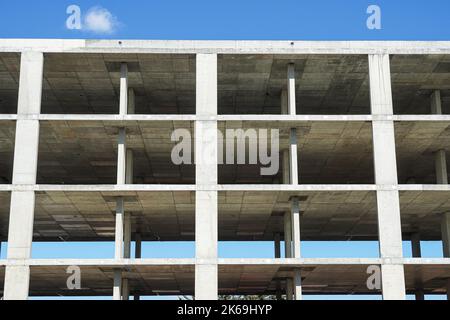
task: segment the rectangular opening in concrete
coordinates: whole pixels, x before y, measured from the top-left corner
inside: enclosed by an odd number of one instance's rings
[[[422,251],[430,257],[436,258],[443,257],[443,248],[441,226],[443,222],[442,219],[444,214],[450,211],[450,191],[400,191],[401,216],[403,240],[408,242],[407,246],[409,249],[408,255],[413,257],[413,244],[421,247]],[[433,247],[427,250],[427,247]]]
[[[6,259],[7,255],[7,245],[8,237],[9,223],[10,205],[11,197],[10,192],[0,192],[0,259]]]
[[[67,285],[67,281],[70,274],[67,273],[68,265],[60,265],[58,266],[31,266],[30,289],[30,296],[35,297],[52,297],[56,296],[69,298],[78,296],[105,297],[111,299],[113,288],[114,271],[118,267],[112,266],[80,265],[81,277],[81,288],[77,290],[69,289]],[[142,266],[122,267],[122,277],[128,280],[131,301],[135,295],[144,296],[158,296],[193,295],[194,281],[194,266],[189,264],[185,265],[160,265]]]
[[[14,157],[15,135],[15,121],[0,121],[0,184],[12,184],[12,174]]]
[[[394,108],[394,114],[430,114],[434,113],[431,107],[433,98],[432,96],[435,91],[439,91],[441,100],[442,114],[450,114],[450,55],[440,54],[430,54],[428,55],[391,55],[391,69],[392,89]]]
[[[398,177],[400,184],[437,184],[436,169],[436,158],[440,150],[443,150],[444,154],[450,149],[450,125],[446,122],[435,121],[431,122],[423,121],[403,121],[399,122],[395,122],[396,150],[397,157]]]
[[[300,233],[301,241],[349,241],[353,240],[378,241],[377,209],[375,191],[318,191],[296,192],[274,191],[228,191],[219,193],[219,241],[274,241],[276,234],[280,235],[281,241],[284,241],[284,217],[286,213],[290,214],[291,208],[290,199],[295,196],[299,197],[301,218],[300,225]]]
[[[20,53],[0,53],[0,114],[13,114],[17,113],[18,92],[19,88],[20,66]]]
[[[324,265],[314,264],[300,267],[283,265],[262,264],[240,265],[228,264],[219,266],[219,292],[222,296],[220,298],[225,300],[227,295],[247,295],[268,297],[269,296],[276,296],[278,292],[284,296],[286,289],[286,279],[292,279],[295,271],[300,270],[302,286],[302,293],[307,296],[310,295],[345,295],[354,294],[359,295],[363,294],[372,296],[380,294],[380,290],[369,290],[367,287],[367,269],[369,265],[359,264],[361,265]]]
[[[219,128],[222,132],[223,164],[219,166],[219,183],[226,184],[283,184],[283,172],[290,169],[283,167],[283,158],[289,154],[291,128],[296,128],[297,133],[298,163],[299,184],[374,184],[372,129],[370,122],[352,121],[343,122],[321,121],[290,122],[262,121],[228,121],[219,123]],[[233,146],[233,134],[238,133],[235,129],[241,128],[245,137],[245,164],[238,161],[238,156],[244,152],[239,152],[239,145],[244,145],[234,138],[234,150]],[[267,147],[267,154],[272,159],[269,164],[262,164],[260,153],[261,149],[261,143]],[[274,130],[279,134],[278,142],[279,154],[272,154],[272,141],[276,141]],[[249,155],[250,151],[256,160],[256,164],[252,164]],[[262,131],[266,131],[268,142],[262,138]],[[234,151],[234,158],[227,159],[227,154]],[[263,173],[262,168],[274,169],[267,173]],[[226,147],[229,141],[231,147]],[[227,130],[231,130],[229,136]]]
[[[44,72],[44,85],[42,105],[42,113],[61,114],[119,114],[121,64],[126,63],[128,67],[128,87],[133,90],[136,114],[195,114],[195,55],[173,54],[109,54],[49,53],[45,55]]]
[[[178,165],[173,162],[171,157],[173,148],[179,142],[170,140],[175,129],[183,129],[192,136],[194,123],[187,121],[149,121],[120,123],[104,121],[41,121],[38,169],[38,183],[43,184],[117,184],[117,149],[119,128],[126,128],[126,147],[132,150],[134,155],[133,176],[133,184],[195,184],[195,166],[192,158],[192,163]],[[192,140],[192,149],[195,144]]]
[[[125,204],[125,212],[130,214],[132,240],[139,234],[142,241],[193,241],[195,237],[195,192],[185,191],[149,192],[127,192],[123,193],[111,192],[95,192],[86,190],[82,192],[38,192],[36,198],[36,206],[34,236],[34,241],[69,241],[73,242],[96,241],[115,241],[115,224],[116,202],[117,197],[123,197]]]
[[[218,62],[218,80],[219,114],[281,114],[282,90],[286,90],[288,64],[293,63],[295,67],[297,114],[370,114],[369,81],[368,59],[366,55],[274,55],[266,54],[244,55],[233,55],[219,55]]]

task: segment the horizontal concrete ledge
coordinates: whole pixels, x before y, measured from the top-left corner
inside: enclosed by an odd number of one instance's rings
[[[167,191],[171,192],[184,191],[225,191],[274,192],[278,191],[283,192],[311,191],[313,192],[344,191],[389,191],[393,190],[404,191],[450,191],[450,185],[427,185],[417,184],[399,185],[345,184],[331,185],[333,184],[309,185],[284,185],[276,184],[246,185],[242,184],[230,185],[218,185],[214,186],[202,185],[184,185],[178,184],[172,185],[154,184],[140,185],[136,184],[132,185],[22,185],[0,184],[0,192],[22,191],[51,192],[126,192],[162,192]]]
[[[0,39],[0,52],[18,52],[25,51],[60,52],[99,53],[185,53],[190,53],[257,54],[374,54],[379,53],[402,54],[450,54],[450,42],[446,41],[299,41],[295,40],[273,41],[219,41],[211,40],[207,41],[179,40],[97,40],[67,39]]]
[[[267,114],[261,115],[229,115],[207,116],[169,114],[163,115],[142,114],[132,115],[100,114],[50,114],[30,115],[0,114],[0,121],[27,120],[56,121],[99,121],[118,122],[117,125],[126,125],[126,122],[147,121],[244,121],[256,121],[283,122],[311,122],[315,121],[320,122],[363,122],[370,121],[425,122],[437,122],[450,121],[450,115],[353,115],[297,115],[293,116],[289,115]]]
[[[0,266],[15,265],[44,266],[101,266],[108,267],[147,266],[161,266],[180,265],[185,266],[199,264],[210,264],[215,262],[219,265],[266,266],[279,266],[296,267],[318,265],[370,265],[393,264],[416,265],[450,265],[450,258],[397,258],[393,259],[387,258],[307,258],[293,259],[239,258],[221,258],[207,263],[204,261],[193,259],[162,258],[160,259],[63,259],[39,259],[17,260],[0,260]]]

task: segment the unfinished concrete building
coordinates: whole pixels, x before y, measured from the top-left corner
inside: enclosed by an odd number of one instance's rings
[[[273,295],[297,300],[309,294],[382,294],[384,299],[403,299],[410,293],[423,300],[425,294],[450,295],[450,198],[446,155],[450,146],[450,42],[314,42],[292,41],[167,41],[28,40],[0,39],[0,240],[7,243],[6,259],[0,260],[0,294],[6,299],[26,299],[30,296],[110,296],[118,300],[150,295],[194,295],[197,300],[217,299],[219,295]],[[217,129],[252,128],[280,129],[280,170],[276,175],[261,176],[261,164],[218,164],[219,145]],[[32,242],[115,241],[115,257],[110,259],[32,259]],[[300,241],[378,240],[379,258],[302,258]],[[273,259],[219,258],[218,241],[273,241],[275,250]],[[145,241],[195,241],[196,250],[194,258],[150,259],[141,257],[141,244]],[[174,164],[170,156],[175,143],[170,136],[175,129],[187,129],[194,138],[192,153],[196,164]],[[443,258],[421,258],[420,241],[438,240],[443,242]],[[81,268],[81,289],[67,288],[67,268],[73,266]],[[380,270],[381,288],[367,286],[367,279]],[[412,241],[413,258],[403,257],[402,241]]]

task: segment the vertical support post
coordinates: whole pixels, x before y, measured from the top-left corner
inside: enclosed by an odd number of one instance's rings
[[[436,90],[432,93],[431,98],[431,113],[434,114],[442,114],[442,105],[441,94],[440,90]]]
[[[217,191],[210,191],[218,184],[218,160],[217,105],[217,54],[197,54],[196,61],[196,112],[198,116],[209,117],[209,120],[197,120],[195,124],[196,180],[197,189],[196,194],[196,257],[195,280],[195,300],[218,300],[218,267],[217,263],[218,253],[218,196]]]
[[[289,115],[296,115],[296,98],[295,77],[295,65],[291,62],[289,65],[288,63],[287,81],[287,85],[288,105],[288,109]]]
[[[141,235],[138,231],[135,236],[135,259],[141,259],[142,255],[142,242]],[[140,300],[140,296],[139,295],[135,295],[134,298],[134,300]]]
[[[120,78],[120,91],[119,114],[123,116],[127,114],[128,106],[128,68],[127,63],[122,63],[121,65]]]
[[[446,158],[446,154],[445,150],[441,149],[436,152],[435,159],[436,183],[439,184],[448,184],[447,162]],[[441,229],[443,248],[443,256],[449,258],[450,258],[450,212],[442,213],[441,224]],[[442,105],[441,94],[440,90],[435,90],[431,97],[431,114],[442,114]],[[450,300],[450,280],[448,280],[447,287],[447,299]]]
[[[124,207],[124,201],[123,197],[118,197],[116,200],[116,214],[115,237],[115,259],[124,259],[126,247],[124,247],[125,225],[124,226],[126,218]],[[127,156],[126,141],[126,128],[120,128],[118,135],[118,149],[117,172],[117,184],[122,185],[126,183],[127,171],[126,160]],[[121,63],[120,86],[119,109],[119,115],[126,115],[128,110],[128,67],[126,63]],[[119,268],[114,271],[114,277],[113,300],[119,300],[123,299],[123,289],[124,281],[122,276],[122,272]],[[125,289],[127,289],[127,283],[125,283]]]
[[[447,213],[442,214],[441,223],[441,230],[443,246],[443,256],[446,258],[450,258],[450,212],[445,212]]]
[[[412,257],[415,258],[420,258],[421,256],[420,234],[418,232],[411,235],[411,239]],[[415,286],[415,299],[418,300],[424,300],[424,294],[422,281],[420,274],[416,277]]]
[[[418,233],[414,233],[413,235],[412,233],[411,239],[412,257],[416,258],[420,258],[421,256],[421,249],[420,238],[420,234]]]
[[[297,259],[301,257],[301,250],[300,227],[300,214],[299,201],[297,197],[293,197],[291,200],[291,215],[292,229],[293,257]],[[294,294],[294,300],[302,300],[301,269],[295,269],[294,272],[293,284]]]
[[[122,284],[122,273],[120,269],[116,269],[114,270],[113,291],[113,300],[121,300]]]
[[[281,258],[281,238],[279,233],[275,233],[274,238],[274,257],[277,258]]]
[[[285,251],[285,258],[291,258],[292,256],[292,229],[291,214],[289,213],[285,213],[284,218],[284,231]]]
[[[448,184],[447,165],[446,157],[446,153],[445,150],[441,149],[436,152],[435,159],[436,180],[437,185],[438,184]]]
[[[19,92],[18,99],[18,119],[16,123],[13,175],[13,185],[34,185],[36,181],[39,140],[39,121],[20,119],[21,115],[40,115],[41,105],[44,59],[43,52],[22,52],[21,58]],[[27,261],[31,256],[35,203],[35,191],[12,191],[11,197],[8,242],[7,259],[23,262],[16,265],[8,265],[5,272],[4,295],[4,300],[27,300],[29,291],[30,269]]]
[[[375,54],[369,56],[370,84],[371,106],[372,115],[385,116],[382,120],[372,120],[374,155],[375,177],[378,188],[377,195],[378,222],[380,253],[382,260],[381,270],[382,274],[382,286],[383,300],[404,300],[406,295],[405,288],[404,268],[402,262],[402,240],[396,159],[394,124],[392,119],[393,111],[389,54]]]
[[[296,128],[291,128],[290,131],[290,176],[291,184],[296,185],[298,185],[299,181],[298,176],[298,156],[297,152],[298,148],[297,137],[297,132]]]
[[[274,236],[274,257],[277,259],[281,258],[281,237],[279,233],[275,233]],[[277,300],[281,300],[281,284],[279,279],[277,279],[276,282],[276,298]]]

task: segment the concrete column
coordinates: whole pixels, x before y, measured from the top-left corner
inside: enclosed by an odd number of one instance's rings
[[[440,90],[436,90],[432,93],[431,98],[431,113],[434,114],[442,114],[442,103]]]
[[[292,225],[293,257],[296,258],[300,258],[301,256],[300,239],[300,215],[299,202],[298,198],[294,197],[291,200],[291,219]]]
[[[282,89],[281,94],[281,114],[285,115],[289,114],[288,103],[288,94],[286,89]]]
[[[281,237],[279,233],[275,233],[274,236],[274,256],[276,259],[281,258]],[[281,285],[280,280],[277,279],[276,282],[276,298],[277,300],[281,300]]]
[[[290,184],[291,179],[290,178],[290,161],[289,150],[284,150],[282,153],[282,160],[283,162],[282,167],[283,171],[282,174],[283,184]]]
[[[292,258],[292,230],[291,213],[287,212],[286,212],[284,216],[284,230],[285,252],[285,258]],[[293,298],[293,281],[290,277],[286,281],[286,300],[292,300]]]
[[[125,220],[124,201],[123,197],[118,197],[116,201],[116,214],[115,237],[115,259],[123,259],[125,255],[124,240],[124,224]],[[126,161],[127,156],[126,147],[126,128],[120,128],[118,135],[118,149],[117,172],[117,184],[122,185],[126,183],[127,170]],[[128,68],[126,63],[121,64],[120,84],[119,115],[126,115],[128,110]],[[122,272],[119,268],[114,271],[114,279],[113,300],[122,300],[123,286]]]
[[[277,258],[281,258],[281,238],[279,233],[275,233],[274,236],[274,257]]]
[[[24,300],[28,298],[30,274],[30,269],[27,261],[31,256],[35,202],[35,193],[31,191],[12,191],[11,196],[8,241],[7,260],[23,261],[23,265],[7,266],[5,271],[4,300]],[[24,120],[19,118],[16,123],[13,175],[13,185],[34,185],[36,181],[39,138],[39,120]],[[20,77],[18,101],[18,115],[40,115],[43,77],[43,66],[44,60],[43,53],[37,52],[23,52],[21,56]]]
[[[294,286],[293,279],[291,278],[287,278],[286,281],[286,300],[293,300],[294,298]]]
[[[415,233],[411,235],[411,237],[412,257],[416,258],[420,258],[421,256],[420,233]],[[415,299],[418,300],[424,300],[424,294],[422,282],[422,281],[419,274],[415,282],[416,289],[415,287]]]
[[[288,65],[287,80],[287,85],[288,109],[289,115],[296,115],[296,99],[295,78],[295,66],[292,62]]]
[[[284,231],[285,251],[285,258],[291,258],[292,256],[292,230],[291,213],[285,213],[284,218]]]
[[[122,273],[120,269],[116,269],[115,271],[114,269],[114,275],[113,296],[113,300],[121,300],[122,284]]]
[[[127,113],[131,115],[131,114],[135,114],[135,92],[133,88],[129,88],[128,91],[128,108]]]
[[[124,202],[122,197],[119,197],[116,201],[116,212],[115,235],[115,259],[122,259],[124,256],[123,244],[124,232]],[[122,271],[119,269],[115,269],[114,272],[113,300],[121,300],[122,294]]]
[[[142,244],[141,235],[138,231],[135,235],[135,259],[141,259],[142,255]],[[140,300],[140,296],[135,294],[134,296],[134,300]]]
[[[441,230],[443,245],[443,256],[446,258],[450,258],[450,213],[448,212],[443,214],[442,213],[441,224]]]
[[[130,213],[125,213],[124,216],[124,235],[123,239],[124,245],[124,258],[127,259],[131,258],[131,220]],[[129,300],[129,285],[127,277],[123,277],[122,288],[122,300]]]
[[[436,152],[435,157],[436,182],[438,184],[448,184],[447,166],[446,155],[446,151],[441,149]]]
[[[297,152],[298,148],[297,137],[297,132],[296,128],[291,128],[290,131],[290,180],[291,184],[296,185],[298,185],[299,181],[298,176],[298,156]]]
[[[373,131],[373,140],[375,175],[376,184],[381,187],[377,192],[378,225],[379,233],[380,256],[384,259],[381,267],[382,275],[382,291],[384,300],[403,300],[406,296],[405,289],[404,268],[401,262],[402,256],[402,240],[396,159],[394,124],[392,120],[376,120],[372,121]],[[385,54],[369,55],[371,110],[373,115],[379,115],[392,116],[393,110],[389,55]]]
[[[411,237],[412,256],[412,257],[416,258],[420,258],[421,256],[421,249],[420,238],[420,234],[418,233],[414,233]]]
[[[292,242],[293,246],[292,250],[294,258],[301,258],[301,252],[300,229],[300,213],[299,202],[298,198],[294,197],[291,200],[291,211],[292,233]],[[294,274],[293,282],[294,296],[295,300],[301,300],[302,298],[301,273],[301,269],[295,269]]]
[[[195,300],[218,300],[218,267],[217,263],[218,253],[218,196],[217,191],[209,191],[208,189],[217,185],[218,181],[218,146],[217,121],[215,117],[217,116],[217,54],[197,54],[196,61],[196,112],[198,116],[208,117],[212,120],[197,120],[195,124],[195,148],[196,170],[196,257],[195,280]]]
[[[119,114],[121,115],[126,115],[128,110],[128,67],[126,63],[122,63],[121,65],[120,78],[120,93]]]

